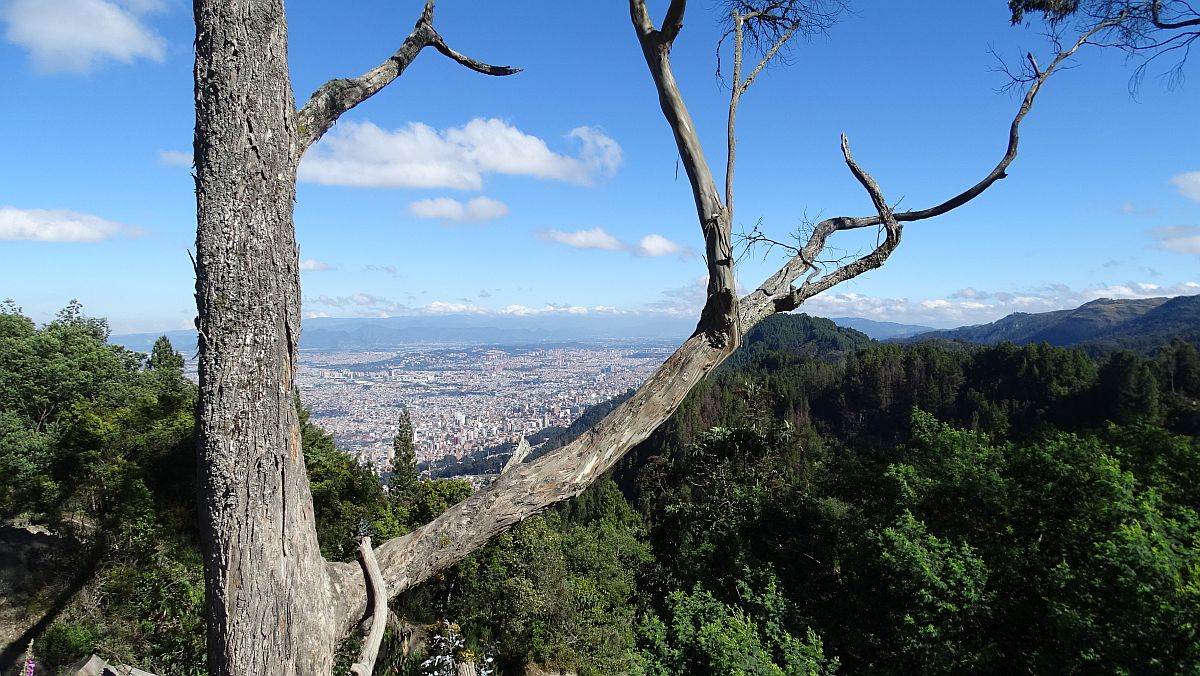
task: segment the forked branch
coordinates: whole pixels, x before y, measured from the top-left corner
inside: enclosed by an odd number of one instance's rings
[[[963,205],[977,197],[999,180],[1006,177],[1008,168],[1017,157],[1020,125],[1031,108],[1042,86],[1061,65],[1098,34],[1120,23],[1125,19],[1123,15],[1099,24],[1083,34],[1078,39],[1069,49],[1059,52],[1044,70],[1038,70],[1036,62],[1031,56],[1027,57],[1034,69],[1028,89],[1017,112],[1010,125],[1007,146],[1004,154],[995,167],[981,180],[962,192],[935,206],[921,210],[896,213],[895,218],[901,222],[913,222],[942,215]],[[882,223],[878,215],[860,218],[842,219],[839,230],[868,227]]]
[[[486,75],[503,76],[518,73],[520,69],[507,66],[494,66],[476,60],[451,49],[433,26],[434,0],[427,0],[423,10],[411,33],[407,36],[397,51],[385,61],[357,78],[341,78],[330,80],[317,89],[297,114],[298,150],[300,154],[324,135],[341,115],[372,96],[398,78],[424,48],[430,46],[467,68]]]
[[[870,253],[819,278],[815,264],[829,237],[839,231],[884,225],[891,239],[892,232],[878,203],[876,194],[871,193],[877,214],[861,217],[834,217],[819,222],[796,254],[754,292],[743,299],[742,321],[752,323],[771,313],[795,309],[806,299],[881,264],[895,247],[886,239]],[[1123,14],[1095,26],[1080,36],[1070,48],[1059,52],[1046,68],[1040,69],[1032,56],[1027,57],[1032,70],[1029,87],[1009,127],[1008,142],[1003,156],[989,173],[971,187],[943,202],[927,209],[889,214],[896,225],[932,218],[949,212],[973,200],[1005,176],[1008,168],[1018,155],[1020,126],[1031,109],[1041,88],[1059,67],[1099,33],[1120,23],[1127,17]],[[855,169],[843,137],[843,149],[849,166],[861,183],[863,179]],[[792,284],[807,272],[809,276],[799,288],[793,288]],[[899,230],[894,234],[898,244]],[[871,189],[864,184],[870,194]]]
[[[897,221],[880,188],[872,176],[858,165],[851,153],[847,137],[844,133],[841,137],[841,145],[845,162],[854,176],[868,193],[886,232],[884,239],[869,253],[813,281],[813,275],[801,286],[775,301],[774,312],[789,311],[797,308],[808,298],[870,270],[881,266],[900,243],[903,225]],[[834,230],[818,230],[825,233],[816,247],[817,251],[824,248],[824,241]],[[813,258],[805,257],[806,265],[813,268]],[[806,254],[802,248],[799,255]]]

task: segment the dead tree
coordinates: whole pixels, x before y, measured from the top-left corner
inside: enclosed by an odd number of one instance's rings
[[[384,588],[365,582],[364,568],[375,568],[367,554],[362,565],[328,562],[320,556],[293,395],[300,327],[299,265],[292,218],[297,168],[302,155],[340,116],[396,79],[424,48],[431,47],[475,72],[506,76],[516,69],[486,65],[450,49],[433,27],[433,0],[428,0],[414,28],[394,55],[361,77],[328,81],[297,110],[287,70],[287,34],[282,0],[195,0],[196,64],[197,323],[200,335],[200,399],[198,411],[199,505],[206,575],[209,664],[211,674],[328,674],[336,642],[362,620],[379,598],[391,598],[456,562],[520,520],[579,493],[671,415],[687,393],[735,349],[744,331],[771,313],[793,310],[815,294],[883,264],[900,243],[904,223],[936,217],[968,202],[1002,178],[1017,154],[1018,129],[1046,78],[1092,36],[1087,34],[1043,69],[1030,59],[1035,75],[1010,127],[1006,149],[996,167],[975,185],[940,204],[918,211],[892,212],[880,187],[855,161],[844,136],[841,145],[846,166],[874,205],[868,216],[830,218],[817,224],[780,270],[743,298],[736,297],[732,240],[736,111],[740,98],[791,37],[833,18],[822,11],[836,0],[729,2],[733,56],[724,191],[719,189],[672,71],[670,51],[683,26],[686,0],[672,0],[660,28],[654,25],[643,0],[630,0],[631,20],[693,191],[708,273],[707,299],[694,332],[630,398],[577,440],[534,462],[513,466],[493,483],[414,532],[384,543],[373,551]],[[882,239],[872,251],[826,273],[814,264],[830,238],[842,231],[879,227]],[[743,67],[748,44],[762,46],[752,67]]]

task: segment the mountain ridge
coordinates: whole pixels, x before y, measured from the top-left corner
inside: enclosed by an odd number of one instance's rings
[[[1055,346],[1079,346],[1096,350],[1119,348],[1136,348],[1143,344],[1163,344],[1178,336],[1191,342],[1200,341],[1200,295],[1136,299],[1095,299],[1075,308],[1039,313],[1013,313],[993,322],[913,335],[892,342],[952,341],[989,345],[1009,342],[1020,345],[1045,342]]]

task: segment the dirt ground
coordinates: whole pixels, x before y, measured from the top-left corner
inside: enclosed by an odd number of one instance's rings
[[[7,659],[14,651],[23,655],[26,646],[10,645],[39,620],[39,614],[32,608],[38,595],[56,582],[63,580],[63,562],[72,552],[74,548],[71,542],[50,534],[45,529],[25,524],[0,524],[0,653]],[[0,671],[5,668],[6,659],[0,659]]]

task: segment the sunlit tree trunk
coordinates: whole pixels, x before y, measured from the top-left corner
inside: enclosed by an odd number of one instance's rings
[[[298,159],[294,104],[287,64],[287,33],[282,0],[197,0],[195,156],[198,227],[196,260],[200,369],[198,441],[200,523],[205,555],[210,673],[217,674],[329,674],[338,628],[327,620],[331,592],[319,548],[293,396],[300,317],[298,258],[292,219]]]

